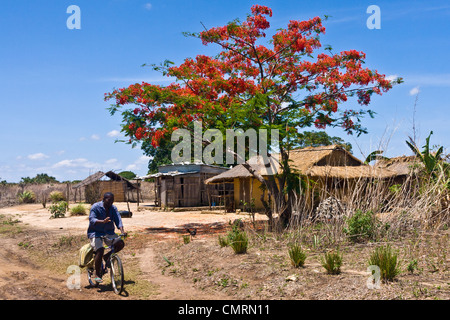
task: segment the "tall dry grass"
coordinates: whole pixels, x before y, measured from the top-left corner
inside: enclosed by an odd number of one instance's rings
[[[349,238],[345,231],[348,221],[357,211],[368,212],[373,212],[376,218],[375,239],[392,240],[418,230],[436,231],[450,228],[450,176],[442,170],[434,179],[421,170],[416,170],[400,181],[378,178],[370,179],[363,178],[351,179],[327,179],[333,181],[318,188],[313,181],[309,189],[300,194],[296,194],[292,200],[293,215],[289,224],[288,232],[293,233],[296,240],[308,242],[316,246],[337,246]],[[318,215],[317,204],[331,196],[339,200],[340,214],[326,217]],[[280,231],[284,229],[280,227],[276,229]]]

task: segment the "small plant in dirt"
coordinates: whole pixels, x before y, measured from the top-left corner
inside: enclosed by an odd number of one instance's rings
[[[233,239],[230,243],[230,245],[236,254],[242,254],[247,252],[248,246],[248,237],[246,232],[245,231],[241,231],[239,230],[233,235]]]
[[[74,206],[70,209],[70,211],[71,215],[75,216],[79,216],[86,215],[86,209],[84,205],[82,204],[78,204]]]
[[[52,191],[49,195],[49,199],[50,199],[52,203],[56,203],[61,201],[65,201],[66,200],[64,194],[62,192],[58,191]]]
[[[295,245],[291,245],[288,251],[291,262],[291,263],[295,268],[302,267],[303,267],[307,256],[306,255],[299,244],[293,244]]]
[[[245,253],[247,252],[248,244],[248,238],[247,233],[243,230],[242,229],[242,225],[243,225],[240,219],[237,220],[232,223],[232,230],[228,232],[226,242],[222,240],[222,244],[221,245],[226,243],[233,248],[234,252],[238,254]]]
[[[65,217],[65,213],[67,212],[68,207],[68,203],[64,201],[60,201],[60,202],[53,204],[49,207],[49,210],[51,214],[50,218],[60,218]]]
[[[191,235],[183,235],[182,238],[183,236],[183,240],[184,244],[189,244],[191,239],[190,236]]]
[[[341,254],[340,254],[338,250],[337,252],[329,252],[325,253],[323,257],[321,259],[321,263],[322,265],[326,270],[328,274],[334,274],[332,275],[340,274],[341,270],[342,262],[343,259]]]
[[[36,197],[34,192],[32,191],[25,191],[23,192],[18,194],[18,199],[20,203],[33,203],[36,201]]]
[[[376,248],[371,255],[369,261],[368,260],[369,265],[377,265],[380,269],[380,275],[382,280],[387,281],[393,281],[396,276],[400,273],[398,258],[398,253],[392,249],[390,245],[386,245],[388,246],[383,246]]]
[[[220,236],[219,235],[218,240],[220,247],[227,247],[229,245],[228,238],[226,237]]]
[[[364,212],[358,209],[354,214],[354,215],[346,220],[346,226],[343,231],[348,235],[350,240],[354,242],[361,242],[365,240],[374,240],[376,237],[376,230],[379,222],[376,218],[374,213],[371,211]]]
[[[409,262],[407,269],[411,274],[415,272],[414,271],[418,268],[418,263],[417,259],[413,259],[413,260]]]

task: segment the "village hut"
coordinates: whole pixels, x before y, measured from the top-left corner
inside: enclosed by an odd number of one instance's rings
[[[233,187],[224,183],[208,186],[203,182],[207,179],[229,170],[228,168],[200,163],[190,163],[186,164],[174,164],[159,166],[158,173],[148,175],[140,178],[143,179],[153,178],[155,189],[155,205],[158,207],[168,207],[172,208],[179,207],[194,207],[227,205],[227,199],[233,196]]]
[[[84,197],[87,202],[93,203],[102,199],[104,193],[109,192],[113,193],[116,202],[139,202],[140,195],[139,194],[139,186],[111,171],[106,172],[98,171],[74,186],[75,192],[75,203],[78,193],[80,201],[82,198],[82,190],[84,190]],[[107,180],[103,178],[110,178]]]
[[[322,200],[320,194],[324,196],[333,196],[340,199],[344,199],[354,185],[362,180],[389,180],[397,176],[397,173],[384,168],[377,168],[365,164],[343,148],[337,145],[310,147],[289,151],[289,163],[291,170],[302,178],[307,189],[301,191],[306,196],[305,201],[309,207],[314,207]],[[241,163],[230,170],[205,181],[206,184],[227,183],[234,185],[234,200],[236,208],[246,209],[250,206],[260,212],[264,207],[261,199],[268,200],[267,194],[261,184]],[[264,161],[261,156],[254,157],[247,162],[253,169],[266,179],[272,174],[281,173],[281,168],[278,155],[269,157],[270,161]]]
[[[395,183],[403,183],[407,178],[415,175],[423,168],[423,164],[419,162],[416,156],[399,156],[401,157],[388,158],[384,158],[376,161],[374,167],[376,168],[387,169],[396,173]]]

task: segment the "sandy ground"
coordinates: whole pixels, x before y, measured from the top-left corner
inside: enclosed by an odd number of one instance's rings
[[[126,296],[117,296],[103,289],[98,290],[89,288],[86,277],[82,275],[81,290],[69,290],[66,285],[68,275],[54,274],[30,262],[25,250],[17,245],[18,239],[14,238],[2,238],[2,245],[0,249],[0,300],[46,300],[127,299]],[[161,240],[171,238],[180,238],[180,233],[186,234],[185,228],[191,226],[198,227],[198,237],[206,230],[210,231],[210,225],[223,226],[239,218],[245,220],[250,218],[247,214],[206,214],[199,211],[191,211],[181,212],[142,210],[138,211],[137,204],[130,204],[130,209],[133,213],[132,218],[123,218],[125,231],[136,233],[155,233]],[[79,234],[85,232],[88,226],[88,216],[71,216],[67,214],[65,218],[51,219],[48,208],[43,208],[41,204],[28,204],[16,206],[0,208],[0,215],[13,220],[17,220],[31,228],[24,237],[37,241],[37,239],[47,239],[40,241],[54,242],[62,235]],[[216,293],[212,295],[196,288],[182,279],[162,275],[160,270],[154,262],[157,257],[152,246],[147,246],[144,251],[137,254],[143,275],[158,290],[148,299],[161,300],[202,300],[229,299],[228,295]],[[127,203],[114,203],[119,210],[128,210]],[[256,219],[265,219],[263,215],[257,215]]]
[[[164,211],[142,210],[138,211],[137,204],[130,203],[130,211],[133,213],[132,218],[123,218],[123,222],[126,232],[133,231],[137,232],[149,230],[157,228],[177,228],[184,229],[185,225],[189,225],[219,223],[227,223],[236,219],[249,220],[249,214],[238,214],[232,213],[222,214],[202,213],[202,211],[186,211],[180,212]],[[27,204],[11,207],[0,208],[0,215],[10,216],[34,228],[56,230],[87,230],[88,224],[88,216],[71,216],[67,213],[66,218],[49,219],[50,215],[48,208],[43,208],[41,204]],[[126,203],[117,202],[113,204],[120,210],[128,210],[128,207]],[[266,220],[264,215],[256,214],[256,220]]]

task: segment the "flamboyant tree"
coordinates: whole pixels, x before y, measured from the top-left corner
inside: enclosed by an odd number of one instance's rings
[[[235,20],[224,26],[207,29],[199,33],[191,33],[187,35],[199,38],[204,45],[216,44],[220,50],[217,56],[198,55],[194,58],[187,58],[178,66],[167,60],[159,65],[153,65],[153,69],[177,80],[169,85],[163,86],[142,82],[105,94],[105,100],[115,100],[109,111],[113,114],[122,108],[123,123],[122,130],[129,139],[129,143],[144,141],[157,148],[161,141],[169,139],[172,132],[179,128],[192,128],[192,121],[201,121],[203,130],[213,128],[221,130],[239,128],[245,130],[252,128],[278,129],[280,133],[279,152],[281,156],[282,174],[264,179],[248,165],[244,165],[265,187],[275,203],[275,208],[285,220],[290,217],[289,188],[289,176],[291,172],[288,161],[289,150],[294,144],[302,128],[314,126],[321,130],[328,126],[340,127],[348,133],[367,133],[361,122],[364,115],[374,116],[368,106],[374,93],[379,95],[391,89],[394,83],[401,83],[401,78],[391,82],[383,75],[374,70],[363,67],[365,55],[362,51],[351,50],[333,53],[331,46],[322,50],[319,35],[326,33],[321,18],[316,17],[306,21],[291,20],[285,29],[276,30],[268,43],[262,43],[270,26],[267,17],[272,17],[272,10],[266,6],[254,5],[245,21]],[[342,108],[341,104],[353,96],[362,107],[358,110]],[[266,209],[271,216],[271,209],[266,203]]]

